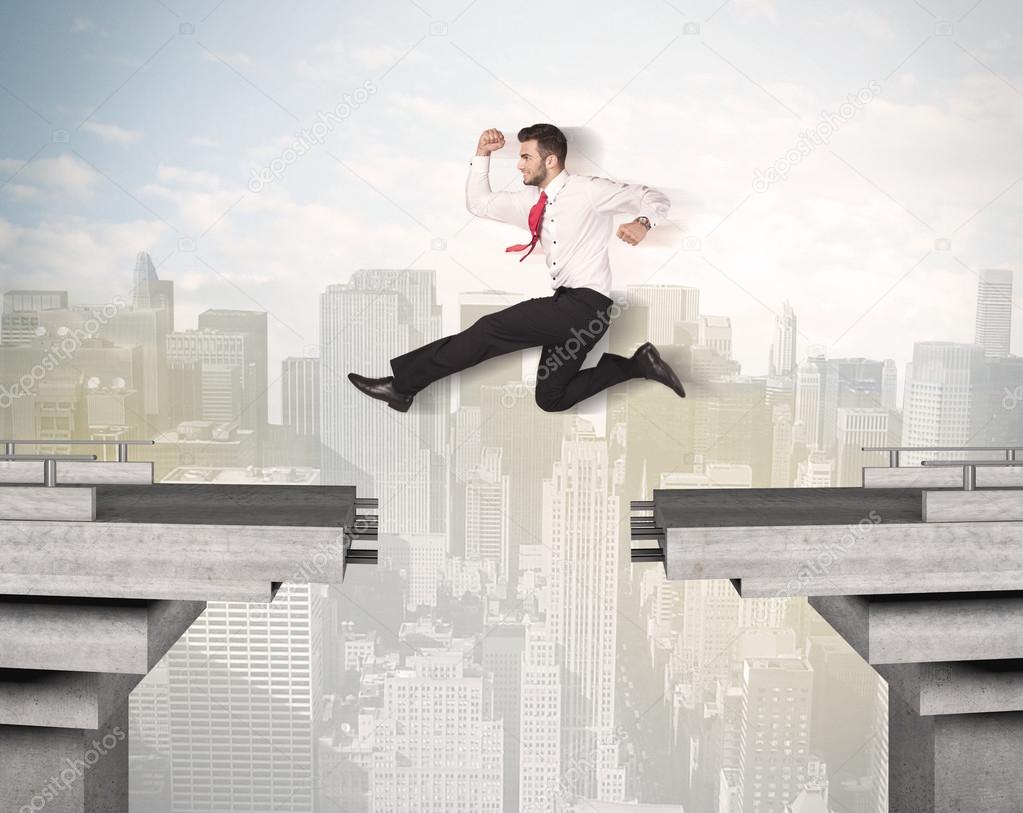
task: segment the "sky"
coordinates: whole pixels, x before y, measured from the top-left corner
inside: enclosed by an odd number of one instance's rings
[[[0,270],[4,288],[66,288],[75,302],[104,303],[129,292],[135,252],[149,251],[162,278],[175,280],[177,329],[194,327],[197,314],[209,307],[265,309],[269,314],[271,381],[286,355],[317,355],[319,293],[363,267],[435,269],[447,333],[456,329],[458,293],[491,288],[540,297],[551,290],[541,257],[521,263],[503,249],[523,236],[512,226],[474,218],[465,210],[464,181],[481,130],[498,126],[511,144],[491,161],[494,189],[522,185],[514,167],[517,128],[546,120],[586,137],[570,144],[570,170],[659,187],[674,201],[669,220],[636,247],[611,241],[615,289],[641,283],[698,286],[703,312],[732,317],[734,354],[748,375],[765,374],[775,315],[788,300],[799,317],[799,353],[895,358],[902,373],[916,340],[972,341],[977,274],[981,268],[1019,268],[1023,245],[1019,226],[1023,193],[1023,13],[1008,0],[838,3],[765,0],[529,3],[461,2],[304,3],[298,10],[267,2],[139,0],[134,3],[7,2],[0,27]],[[1023,355],[1017,290],[1012,351]],[[375,359],[360,373],[388,375],[387,359]]]

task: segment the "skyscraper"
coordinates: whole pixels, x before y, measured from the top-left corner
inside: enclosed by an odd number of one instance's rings
[[[281,391],[282,423],[293,429],[296,434],[305,436],[318,435],[320,431],[320,400],[319,359],[314,357],[287,357],[282,362],[282,382]]]
[[[642,305],[648,307],[648,340],[657,345],[675,344],[678,333],[676,329],[681,323],[681,329],[687,333],[690,340],[686,343],[696,344],[699,340],[699,289],[685,286],[666,285],[627,286],[627,301],[629,305]]]
[[[133,310],[162,310],[166,312],[166,330],[173,330],[174,320],[174,301],[173,282],[168,280],[160,280],[150,255],[144,251],[137,254],[133,275],[132,301],[131,305]]]
[[[787,375],[796,368],[796,349],[797,319],[795,313],[790,304],[786,301],[783,306],[783,313],[775,318],[775,334],[769,361],[769,375]]]
[[[743,665],[743,701],[740,735],[739,795],[742,813],[783,813],[785,805],[796,797],[806,781],[809,758],[811,703],[813,672],[806,660],[796,657],[746,659]]]
[[[450,409],[450,378],[442,379],[416,395],[416,406],[402,417],[361,394],[345,377],[353,370],[372,375],[389,375],[388,359],[440,337],[441,311],[435,300],[434,271],[407,269],[365,269],[354,272],[348,284],[330,284],[320,298],[321,435],[324,481],[329,484],[352,484],[377,496],[389,510],[381,513],[380,530],[399,529],[404,533],[423,534],[443,531],[446,520],[446,477],[442,467]]]
[[[862,447],[874,447],[890,445],[890,412],[885,409],[858,409],[838,408],[838,414],[836,486],[862,486],[862,467],[868,465],[885,465],[886,463],[880,453],[863,452]]]
[[[977,445],[975,436],[981,429],[979,399],[986,399],[984,355],[983,349],[979,345],[944,342],[917,342],[914,346],[911,376],[907,381],[901,446],[952,446]],[[939,457],[941,453],[929,453],[930,457]]]
[[[985,269],[980,272],[977,293],[975,332],[975,344],[983,346],[986,357],[1004,358],[1009,355],[1012,303],[1013,271],[1005,269]]]
[[[170,674],[171,741],[174,813],[214,810],[235,813],[313,813],[315,790],[315,718],[321,695],[320,665],[321,643],[319,639],[322,586],[290,582],[282,586],[273,602],[263,609],[248,604],[213,602],[168,654]]]
[[[560,461],[554,464],[552,478],[544,480],[543,501],[544,542],[550,549],[550,605],[548,621],[563,667],[562,715],[562,768],[576,775],[575,793],[605,801],[625,801],[616,792],[623,791],[615,746],[610,745],[614,728],[615,698],[615,649],[618,596],[618,552],[620,497],[614,495],[606,442],[596,437],[589,422],[577,416],[570,435],[562,441]]]
[[[240,334],[244,337],[245,360],[242,372],[243,397],[244,401],[239,419],[241,428],[254,430],[258,442],[265,436],[268,419],[268,371],[267,312],[225,309],[209,309],[198,315],[198,329]]]
[[[482,813],[500,813],[502,809],[503,756],[502,721],[493,719],[493,676],[474,664],[464,662],[462,651],[440,651],[406,658],[407,667],[393,671],[383,679],[383,706],[375,729],[371,793],[375,810],[418,810],[424,813],[442,813],[446,811],[478,811]]]

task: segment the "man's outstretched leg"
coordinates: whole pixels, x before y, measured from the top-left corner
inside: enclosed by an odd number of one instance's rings
[[[553,296],[532,298],[484,316],[463,331],[431,342],[390,360],[393,376],[371,379],[351,372],[348,377],[356,387],[368,395],[386,401],[392,408],[405,412],[411,405],[414,395],[432,382],[496,356],[531,347],[565,342],[572,335],[571,331],[599,318],[601,304],[613,301],[595,292],[580,295],[577,289],[560,288]]]
[[[392,408],[405,412],[411,405],[414,395],[434,381],[499,355],[534,346],[545,347],[537,382],[537,403],[544,409],[554,411],[566,409],[575,403],[620,381],[640,377],[660,381],[684,398],[685,393],[677,377],[649,342],[643,345],[629,358],[605,353],[595,368],[579,370],[587,353],[609,327],[613,299],[587,288],[558,288],[552,297],[534,298],[482,317],[464,331],[434,341],[391,360],[393,376],[371,379],[350,372],[349,378],[355,386],[368,395],[386,401]]]

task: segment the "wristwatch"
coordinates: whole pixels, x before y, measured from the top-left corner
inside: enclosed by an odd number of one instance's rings
[[[649,219],[645,216],[639,216],[632,222],[637,222],[645,226],[648,231],[653,227]]]

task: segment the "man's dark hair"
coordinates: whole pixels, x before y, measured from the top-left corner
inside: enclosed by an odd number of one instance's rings
[[[546,123],[539,123],[521,129],[518,133],[519,143],[535,139],[538,145],[538,151],[541,159],[545,160],[548,155],[553,154],[557,157],[559,165],[564,167],[567,151],[567,140],[563,132],[556,126]]]

